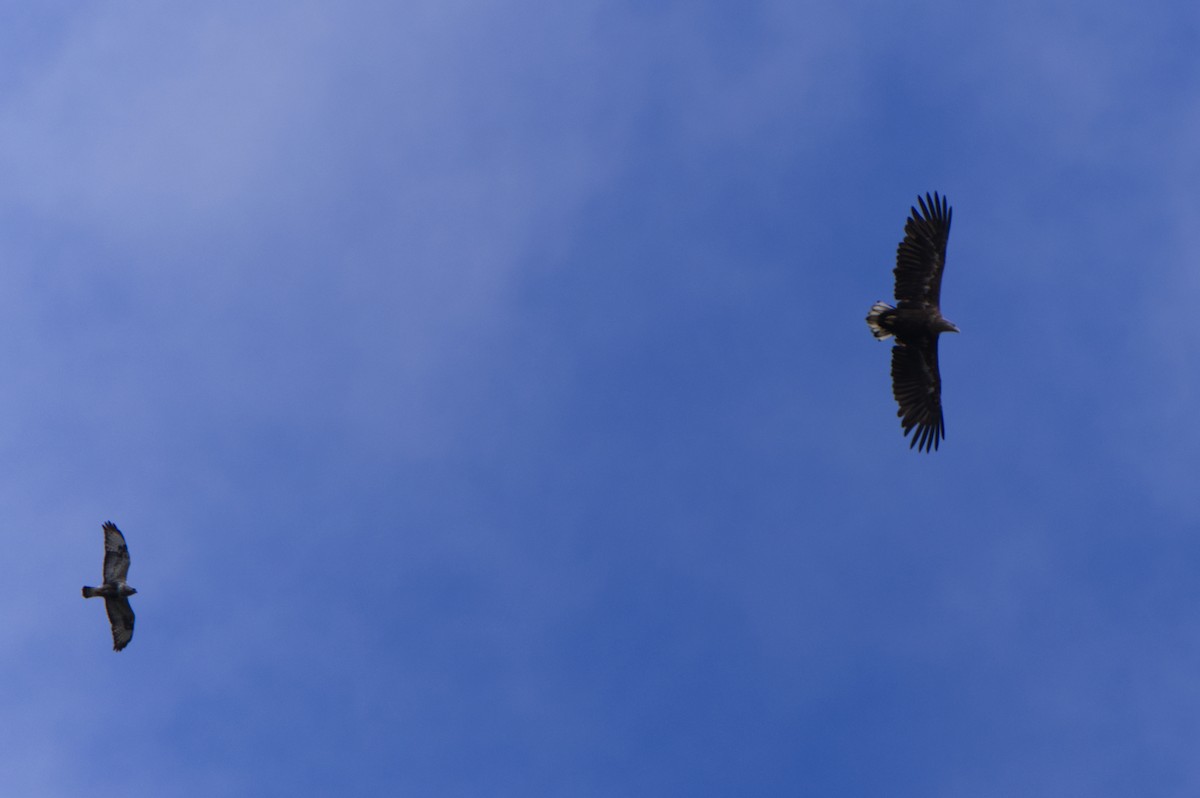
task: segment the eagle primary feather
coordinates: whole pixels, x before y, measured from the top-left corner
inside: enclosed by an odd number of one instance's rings
[[[941,402],[941,380],[938,365],[938,336],[943,332],[959,332],[955,325],[942,317],[940,309],[940,290],[952,214],[946,198],[935,193],[917,199],[920,211],[913,207],[905,226],[905,236],[897,248],[894,292],[897,303],[895,307],[880,301],[873,305],[866,320],[876,339],[895,338],[891,370],[894,396],[899,406],[898,413],[906,437],[916,429],[909,446],[928,452],[936,449],[946,434]]]
[[[114,644],[114,651],[121,651],[132,639],[135,617],[128,600],[129,596],[136,594],[137,590],[126,584],[130,561],[127,545],[121,532],[112,522],[105,522],[103,529],[105,537],[105,554],[103,566],[103,585],[99,587],[82,587],[83,598],[102,597],[105,601],[106,611],[110,622]]]

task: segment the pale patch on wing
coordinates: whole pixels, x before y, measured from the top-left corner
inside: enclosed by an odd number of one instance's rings
[[[107,583],[122,582],[126,581],[130,563],[128,551],[124,537],[118,528],[110,522],[105,522],[103,528],[105,535],[105,555],[103,569],[104,581]]]
[[[111,624],[114,646],[114,651],[120,651],[129,643],[132,637],[135,619],[134,613],[126,597],[110,597],[105,599],[106,610]]]

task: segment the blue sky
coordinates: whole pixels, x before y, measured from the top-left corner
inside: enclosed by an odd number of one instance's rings
[[[0,780],[7,795],[64,796],[97,790],[160,796],[1193,795],[1200,787],[1200,510],[1194,298],[1199,288],[1200,14],[1191,4],[1013,3],[991,9],[955,3],[442,2],[9,4],[0,8],[0,363],[0,436],[11,583],[0,675]],[[942,191],[955,208],[942,306],[963,331],[941,346],[948,439],[933,456],[909,451],[890,396],[888,347],[874,342],[862,317],[891,291],[894,251],[917,193]],[[114,655],[102,608],[77,592],[98,579],[105,519],[128,535],[138,626],[130,648]]]

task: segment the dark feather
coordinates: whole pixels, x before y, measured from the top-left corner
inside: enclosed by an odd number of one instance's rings
[[[899,307],[923,306],[939,310],[940,289],[952,214],[946,199],[934,193],[918,200],[920,211],[913,207],[905,226],[905,237],[898,247],[895,274],[895,296]]]
[[[909,447],[928,452],[937,449],[940,441],[945,438],[944,421],[940,399],[941,384],[937,356],[938,335],[930,335],[921,340],[897,344],[893,347],[891,370],[894,396],[899,406],[898,412],[906,437],[916,428]]]
[[[122,596],[105,597],[105,604],[108,617],[110,621],[114,643],[113,651],[121,651],[130,641],[133,634],[135,615],[127,598]]]

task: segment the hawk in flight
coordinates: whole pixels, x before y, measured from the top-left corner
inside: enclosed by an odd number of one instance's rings
[[[83,598],[103,597],[112,630],[114,651],[121,651],[132,639],[135,617],[127,597],[138,592],[126,584],[130,559],[124,536],[112,522],[105,522],[103,528],[105,539],[105,554],[103,568],[103,585],[99,587],[82,587]]]
[[[941,380],[938,364],[938,338],[942,332],[959,332],[956,325],[942,317],[940,309],[940,291],[952,214],[946,198],[935,192],[918,198],[919,211],[913,207],[905,226],[905,237],[898,247],[894,272],[896,307],[878,301],[872,306],[866,320],[874,336],[881,341],[894,336],[891,371],[894,393],[905,437],[915,430],[909,447],[931,452],[946,435],[941,400]]]

